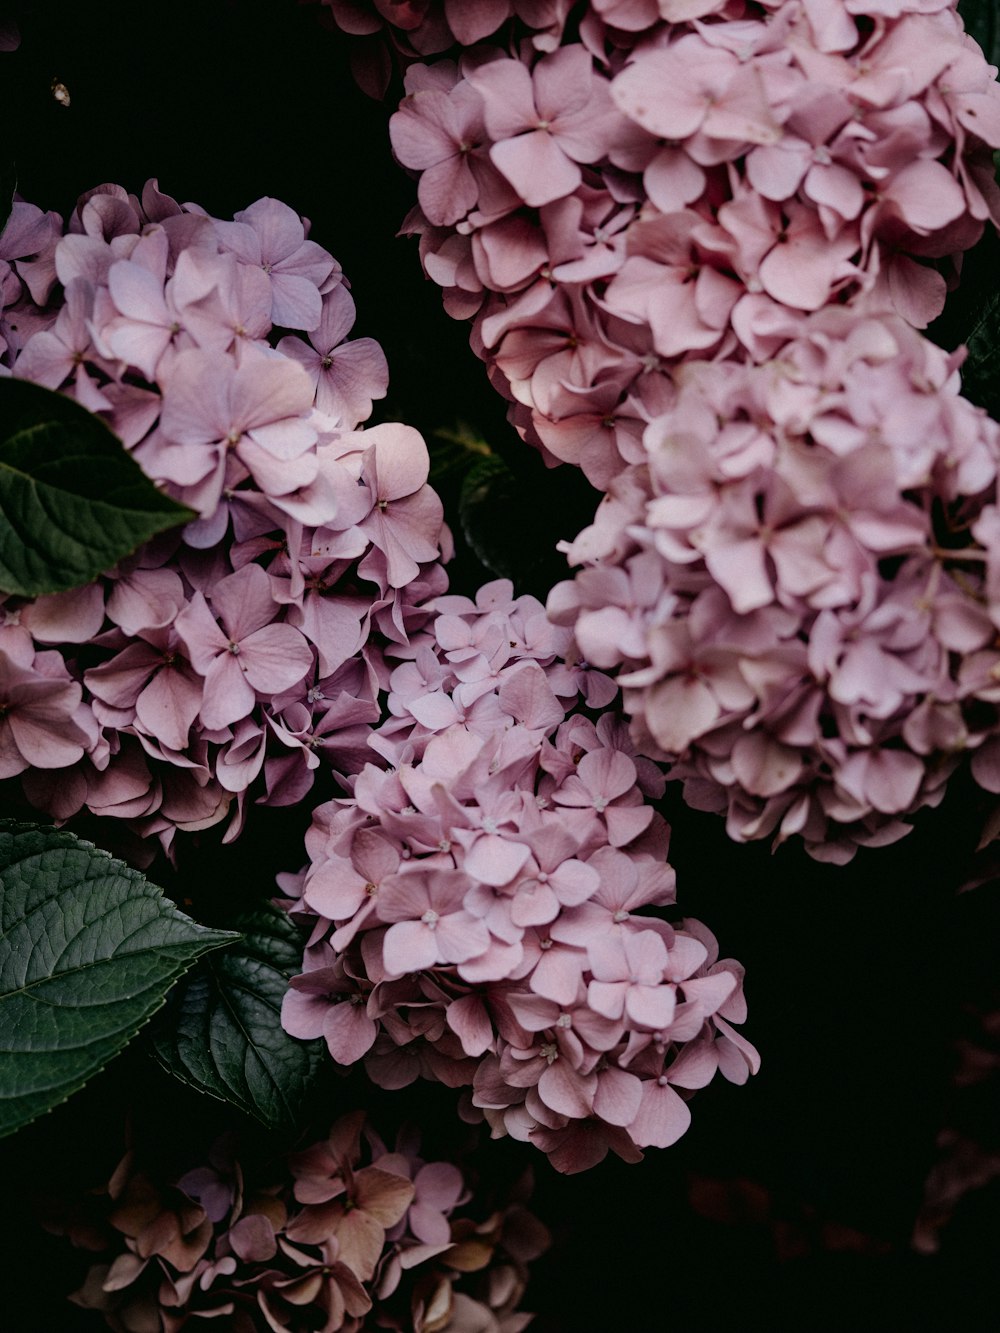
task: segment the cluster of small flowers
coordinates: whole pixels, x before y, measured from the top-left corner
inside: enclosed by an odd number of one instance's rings
[[[393,59],[404,65],[443,52],[456,45],[467,48],[497,33],[513,18],[538,51],[550,51],[559,45],[574,0],[319,0],[330,24],[355,38],[351,60],[353,72],[360,86],[372,97],[381,98],[385,93],[392,75]]]
[[[261,1179],[245,1173],[228,1138],[216,1143],[207,1161],[171,1184],[144,1171],[130,1151],[108,1184],[104,1217],[91,1216],[97,1209],[50,1209],[46,1225],[92,1251],[118,1251],[117,1256],[91,1267],[82,1288],[70,1298],[82,1307],[102,1312],[109,1327],[123,1333],[176,1333],[191,1320],[218,1318],[235,1333],[303,1333],[391,1329],[425,1333],[521,1333],[532,1317],[516,1311],[525,1287],[528,1263],[548,1247],[548,1233],[523,1205],[530,1185],[523,1180],[510,1192],[506,1204],[480,1220],[465,1208],[471,1197],[461,1170],[451,1162],[422,1160],[413,1134],[404,1134],[390,1152],[359,1111],[335,1122],[327,1138],[291,1156]]]
[[[975,748],[974,775],[989,791],[999,790],[991,557],[970,548],[969,527],[994,495],[997,431],[956,396],[955,363],[914,334],[942,310],[948,266],[1000,212],[988,145],[1000,145],[1000,88],[949,2],[884,5],[594,0],[557,49],[477,47],[454,62],[409,65],[406,98],[390,123],[396,158],[419,174],[418,207],[407,224],[453,315],[474,318],[473,340],[523,437],[554,461],[574,462],[606,496],[592,528],[566,547],[573,563],[590,565],[549,604],[592,662],[620,672],[635,739],[644,752],[672,762],[693,806],[725,811],[734,838],[800,835],[816,856],[847,861],[858,843],[886,843],[908,832],[907,815],[940,799],[960,751]],[[984,547],[994,528],[987,508],[975,531]]]
[[[717,942],[702,924],[688,920],[675,927],[645,910],[674,903],[674,874],[667,862],[668,828],[643,797],[660,795],[665,781],[653,763],[636,755],[622,720],[606,710],[596,724],[574,708],[581,692],[592,707],[605,708],[615,683],[574,658],[570,633],[552,625],[539,602],[501,581],[483,587],[475,600],[446,595],[430,604],[436,615],[389,678],[388,720],[370,742],[393,767],[367,766],[356,779],[353,797],[318,808],[307,841],[310,863],[303,875],[283,878],[287,907],[312,927],[302,975],[293,979],[281,1015],[286,1031],[303,1038],[324,1037],[335,1060],[346,1066],[362,1059],[376,1084],[399,1089],[421,1076],[468,1088],[463,1115],[542,1148],[559,1171],[583,1171],[613,1150],[631,1162],[645,1146],[669,1146],[689,1127],[688,1097],[718,1072],[740,1084],[758,1067],[757,1054],[729,1023],[745,1019],[741,966],[718,958]]]
[[[573,629],[582,651],[600,669],[616,668],[642,752],[670,760],[691,806],[725,812],[734,840],[800,834],[813,856],[846,862],[859,845],[884,845],[908,832],[907,815],[938,800],[962,753],[972,750],[973,776],[990,791],[1000,790],[1000,672],[996,479],[1000,458],[1000,427],[959,396],[955,362],[895,315],[861,317],[853,310],[830,308],[810,316],[766,364],[690,362],[677,370],[672,407],[646,429],[644,462],[615,479],[592,525],[569,546],[571,560],[597,562],[551,592],[549,614]]]
[[[437,560],[449,540],[438,498],[428,485],[428,451],[416,431],[394,423],[358,430],[388,386],[385,356],[371,339],[346,340],[355,318],[355,305],[334,259],[307,236],[308,225],[283,203],[265,197],[226,223],[166,197],[151,180],[139,199],[112,185],[82,196],[64,232],[59,217],[19,200],[0,239],[0,371],[65,392],[108,423],[150,477],[199,514],[181,533],[154,541],[89,587],[25,602],[9,597],[0,607],[0,779],[20,775],[29,801],[62,820],[82,809],[123,819],[169,846],[176,829],[204,828],[233,814],[227,838],[241,827],[246,792],[262,773],[262,800],[276,805],[297,801],[309,788],[321,756],[348,774],[378,713],[379,638],[405,642],[415,603],[447,585]]]
[[[474,318],[472,339],[521,434],[550,459],[577,463],[600,490],[628,462],[638,461],[642,428],[660,410],[671,367],[686,358],[754,357],[777,317],[847,302],[858,308],[893,309],[920,328],[942,310],[947,284],[940,262],[972,246],[1000,206],[988,145],[1000,146],[1000,95],[990,67],[949,3],[921,0],[892,7],[789,2],[777,4],[602,4],[588,6],[578,40],[541,54],[528,42],[510,53],[482,45],[454,60],[408,66],[404,101],[389,124],[397,160],[419,174],[418,205],[405,228],[420,235],[424,271],[445,289],[446,308],[458,318]],[[607,47],[605,23],[625,42]]]

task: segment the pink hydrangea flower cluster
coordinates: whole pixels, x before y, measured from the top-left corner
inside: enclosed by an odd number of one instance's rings
[[[63,391],[108,423],[150,477],[199,514],[179,535],[156,540],[88,587],[27,602],[6,599],[0,637],[0,778],[20,777],[31,802],[62,820],[82,809],[122,819],[168,846],[177,829],[199,829],[231,816],[227,838],[239,831],[247,793],[255,783],[266,803],[291,804],[307,792],[321,758],[349,774],[377,712],[381,640],[406,641],[416,602],[447,585],[437,559],[450,548],[440,502],[428,484],[429,454],[417,431],[395,423],[359,430],[388,384],[384,354],[370,338],[348,339],[356,309],[339,267],[288,205],[265,197],[225,222],[166,197],[151,180],[138,200],[117,186],[102,186],[81,198],[65,230],[58,217],[19,200],[0,241],[0,371]]]
[[[372,1327],[427,1333],[521,1333],[532,1317],[518,1311],[530,1264],[549,1244],[548,1232],[524,1206],[531,1182],[518,1182],[501,1205],[483,1217],[459,1167],[450,1161],[425,1161],[413,1133],[404,1133],[390,1151],[360,1111],[337,1120],[326,1138],[263,1172],[246,1170],[234,1156],[232,1140],[218,1141],[204,1162],[172,1183],[146,1171],[130,1150],[109,1181],[103,1217],[92,1202],[84,1217],[51,1209],[46,1224],[89,1250],[107,1252],[71,1299],[82,1307],[102,1312],[108,1326],[122,1333],[176,1333],[196,1320],[218,1319],[234,1333],[354,1333]]]
[[[690,362],[677,370],[671,406],[646,427],[643,464],[633,464],[613,482],[593,524],[569,546],[570,559],[586,567],[550,594],[549,614],[572,628],[587,660],[602,669],[616,668],[641,750],[672,762],[690,805],[725,812],[733,839],[800,834],[815,857],[845,862],[860,845],[886,844],[907,833],[912,812],[940,801],[947,778],[968,751],[976,779],[990,791],[1000,790],[998,541],[995,500],[1000,428],[959,395],[956,362],[894,315],[863,318],[856,311],[830,307],[789,326],[795,335],[764,363]]]
[[[391,76],[394,59],[404,65],[445,51],[456,44],[465,48],[495,35],[513,19],[519,31],[526,32],[534,46],[541,51],[554,49],[559,43],[574,0],[319,0],[328,23],[355,38],[351,67],[360,86],[372,97],[383,97]]]
[[[943,307],[950,260],[978,240],[986,221],[1000,217],[989,146],[1000,146],[1000,90],[981,51],[965,34],[952,4],[921,0],[895,5],[771,3],[744,5],[631,2],[589,5],[578,40],[540,53],[529,42],[509,52],[494,45],[406,70],[406,95],[389,128],[397,160],[418,175],[418,205],[405,227],[419,236],[425,272],[444,289],[448,312],[474,321],[472,339],[521,434],[550,460],[577,463],[600,490],[627,464],[640,460],[643,427],[660,411],[672,368],[689,358],[753,358],[776,319],[833,304],[896,311],[916,327],[924,327]]]
[[[952,363],[913,333],[940,313],[954,261],[1000,213],[989,147],[1000,145],[1000,92],[990,67],[947,0],[893,5],[651,0],[593,0],[563,45],[481,45],[453,60],[408,65],[405,98],[389,126],[396,158],[418,176],[418,206],[407,223],[452,315],[474,319],[472,339],[522,436],[554,463],[576,463],[605,497],[594,525],[567,547],[573,562],[593,565],[549,604],[594,664],[619,673],[638,746],[673,767],[693,806],[725,811],[734,838],[801,835],[814,855],[846,861],[859,843],[888,842],[908,831],[907,816],[939,799],[961,752],[974,749],[973,773],[987,790],[997,791],[992,598],[991,518],[983,514],[973,541],[967,529],[994,496],[996,431],[958,399]]]
[[[757,1054],[730,1024],[745,1019],[741,966],[719,956],[716,941],[700,922],[670,923],[647,910],[673,905],[675,876],[667,861],[668,827],[645,799],[662,793],[664,779],[652,762],[637,756],[622,720],[606,710],[596,724],[575,708],[580,692],[594,708],[605,708],[615,684],[577,659],[570,634],[549,622],[540,603],[499,580],[471,599],[445,595],[431,604],[436,615],[389,677],[388,718],[370,743],[392,766],[368,765],[356,779],[353,797],[319,807],[306,841],[311,863],[301,877],[285,880],[289,907],[313,926],[303,969],[285,996],[282,1024],[295,1037],[324,1037],[334,1060],[346,1066],[362,1059],[374,1082],[391,1089],[422,1076],[467,1089],[464,1114],[543,1149],[559,1171],[582,1171],[612,1150],[631,1162],[648,1146],[668,1146],[690,1124],[689,1097],[718,1073],[740,1084],[758,1067]]]

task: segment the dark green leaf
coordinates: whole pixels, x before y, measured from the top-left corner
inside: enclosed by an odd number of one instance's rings
[[[183,914],[143,875],[67,831],[5,821],[0,824],[0,1136],[6,1135],[62,1102],[109,1062],[161,1005],[171,985],[203,953],[236,938],[231,932],[205,929]]]
[[[28,597],[80,587],[160,532],[190,521],[195,516],[155,487],[104,423],[68,398],[32,383],[0,377],[0,591]]]
[[[460,481],[480,460],[492,454],[490,446],[466,422],[458,421],[454,428],[440,428],[434,431],[429,440],[430,467],[429,482],[439,493],[443,486],[456,479]]]
[[[321,1041],[304,1042],[287,1035],[280,1024],[281,1003],[291,976],[301,971],[303,946],[298,930],[285,912],[264,904],[233,922],[244,936],[232,949],[210,958],[176,989],[154,1036],[154,1050],[167,1070],[205,1093],[232,1104],[272,1129],[294,1124],[325,1057]]]
[[[515,517],[517,510],[517,482],[507,464],[495,454],[478,461],[468,473],[462,487],[459,505],[460,522],[467,542],[477,557],[488,570],[501,577],[514,578],[517,571],[516,545],[528,536]]]
[[[994,419],[1000,419],[1000,295],[994,293],[987,301],[967,339],[968,356],[961,370],[963,395],[978,405],[985,408]]]

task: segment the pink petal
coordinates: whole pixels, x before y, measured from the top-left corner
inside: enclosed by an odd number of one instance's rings
[[[630,1134],[637,1146],[668,1147],[679,1139],[690,1125],[691,1114],[687,1105],[667,1083],[650,1080],[644,1084],[639,1112],[629,1127]]]
[[[325,1038],[333,1060],[344,1066],[352,1065],[366,1054],[374,1043],[377,1033],[377,1024],[367,1015],[364,1005],[348,1000],[328,1007],[324,1020],[322,1034]]]

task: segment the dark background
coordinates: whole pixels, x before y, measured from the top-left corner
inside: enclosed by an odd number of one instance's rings
[[[734,846],[716,819],[683,810],[675,794],[667,798],[681,905],[707,922],[748,971],[749,1036],[763,1051],[763,1071],[742,1090],[718,1081],[695,1097],[693,1127],[677,1146],[630,1168],[613,1160],[578,1178],[557,1177],[539,1154],[515,1144],[495,1144],[495,1169],[515,1175],[528,1160],[536,1168],[536,1210],[554,1232],[555,1244],[536,1269],[525,1307],[539,1311],[537,1333],[744,1327],[807,1329],[974,1329],[996,1327],[999,1228],[996,1185],[964,1200],[935,1257],[918,1256],[908,1244],[938,1129],[949,1112],[951,1044],[976,1004],[997,1003],[997,899],[990,887],[956,895],[969,873],[981,812],[960,783],[901,845],[860,855],[847,870],[816,864],[794,847]],[[346,68],[349,39],[322,29],[316,8],[278,0],[2,4],[21,21],[22,48],[0,58],[0,155],[14,159],[22,197],[66,215],[80,191],[111,180],[137,193],[151,175],[173,196],[225,217],[268,193],[313,219],[312,236],[340,259],[359,306],[356,334],[377,337],[390,360],[390,398],[376,406],[376,419],[404,419],[426,433],[468,421],[507,459],[518,481],[502,518],[528,550],[524,583],[542,596],[564,567],[551,548],[586,523],[596,497],[572,469],[548,472],[513,434],[461,327],[443,315],[438,290],[421,277],[415,242],[394,237],[414,198],[413,185],[391,159],[385,125],[389,112],[357,91]],[[128,1052],[70,1103],[0,1145],[3,1229],[0,1333],[97,1329],[103,1322],[64,1303],[88,1261],[41,1231],[32,1218],[33,1192],[100,1185],[120,1155],[126,1101],[139,1097],[135,1118],[174,1150],[211,1140],[219,1108],[169,1080],[140,1048]],[[275,870],[297,868],[306,812],[256,812],[247,836],[234,848],[188,847],[176,875],[159,876],[173,896],[270,895]],[[454,1096],[428,1087],[377,1103],[447,1136]],[[360,1082],[330,1079],[317,1124],[369,1095]],[[979,1099],[969,1131],[996,1142],[995,1104]],[[467,551],[452,577],[467,592],[483,575]],[[71,92],[68,109],[51,97],[54,78]]]

